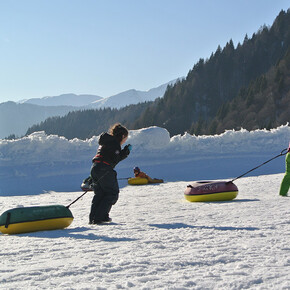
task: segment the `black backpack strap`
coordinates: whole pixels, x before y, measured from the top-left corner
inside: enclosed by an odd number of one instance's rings
[[[9,223],[10,225],[10,221],[11,213],[9,212],[8,211],[5,225],[5,228],[8,228]]]

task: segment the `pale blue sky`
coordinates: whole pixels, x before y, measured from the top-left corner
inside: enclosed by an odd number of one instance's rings
[[[0,102],[11,100],[16,101],[23,99],[59,95],[64,93],[87,94],[94,94],[107,97],[132,88],[139,90],[147,90],[179,77],[185,76],[199,59],[209,57],[211,53],[216,51],[219,44],[222,48],[232,37],[235,45],[242,41],[247,33],[249,37],[264,24],[271,25],[281,10],[290,8],[289,0],[182,0],[22,0],[0,0]]]

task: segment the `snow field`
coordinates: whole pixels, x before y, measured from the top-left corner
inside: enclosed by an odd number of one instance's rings
[[[113,207],[111,213],[113,223],[106,225],[88,225],[88,216],[93,193],[89,192],[85,196],[70,207],[75,218],[69,229],[14,235],[0,235],[1,242],[0,289],[172,289],[290,289],[290,248],[289,241],[290,229],[289,198],[278,197],[278,193],[283,174],[275,174],[242,178],[235,182],[239,189],[239,194],[236,200],[225,202],[199,203],[189,203],[182,197],[188,181],[170,182],[158,185],[134,186],[126,186],[121,189],[119,201]],[[41,195],[23,196],[0,196],[0,212],[19,206],[59,204],[67,205],[79,196],[81,192],[49,192]]]

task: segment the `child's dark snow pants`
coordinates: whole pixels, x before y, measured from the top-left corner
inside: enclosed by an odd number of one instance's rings
[[[109,218],[109,213],[111,209],[112,205],[113,205],[117,202],[119,195],[119,188],[117,178],[117,174],[115,170],[109,165],[105,164],[101,162],[102,163],[94,163],[91,169],[91,177],[93,178],[94,192],[94,197],[92,201],[91,210],[89,218],[89,223],[94,223],[103,221],[107,221]]]

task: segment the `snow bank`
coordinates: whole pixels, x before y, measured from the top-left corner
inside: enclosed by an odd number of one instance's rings
[[[32,133],[31,135],[15,140],[0,140],[0,161],[7,161],[18,164],[23,163],[27,164],[42,161],[51,161],[68,160],[76,158],[78,159],[82,158],[85,153],[95,149],[98,143],[98,138],[94,137],[85,141],[77,139],[68,140],[68,139],[54,135],[46,135],[44,131]]]
[[[222,134],[211,136],[197,136],[188,134],[173,136],[171,139],[169,133],[166,129],[158,127],[151,127],[138,130],[131,130],[127,143],[133,144],[133,154],[130,156],[152,153],[156,151],[160,154],[165,154],[172,151],[179,152],[183,155],[188,154],[215,153],[260,152],[280,152],[279,150],[287,147],[290,137],[290,127],[286,125],[269,131],[265,130],[248,131],[242,128],[241,131],[229,130]],[[33,133],[29,136],[14,140],[0,140],[0,161],[6,161],[18,163],[20,162],[29,163],[42,160],[42,161],[79,160],[86,158],[90,159],[94,154],[98,145],[99,136],[95,136],[90,139],[85,140],[75,139],[69,140],[65,138],[54,135],[47,135],[42,131]]]
[[[170,137],[169,133],[166,129],[153,126],[155,127],[144,128],[146,129],[135,130],[131,130],[129,136],[129,137],[127,142],[133,145],[134,150],[138,153],[145,151],[149,151],[150,152],[156,150],[163,149],[163,150],[167,148],[170,142]]]
[[[171,148],[177,151],[183,150],[184,151],[191,151],[193,150],[199,153],[214,152],[218,153],[257,152],[265,151],[270,152],[274,152],[287,146],[287,143],[290,138],[290,128],[288,124],[275,129],[267,130],[265,129],[261,130],[249,131],[242,129],[238,131],[232,130],[228,130],[219,135],[207,136],[195,136],[187,133],[183,135],[178,135],[171,138],[170,142]]]
[[[196,136],[188,134],[178,135],[171,138],[167,130],[159,127],[152,127],[131,131],[127,142],[133,145],[133,149],[129,157],[117,166],[118,172],[127,176],[132,175],[132,167],[137,165],[155,175],[159,174],[163,178],[169,181],[182,180],[189,180],[193,178],[228,178],[239,173],[246,168],[275,155],[279,154],[281,150],[287,147],[290,139],[290,128],[287,124],[276,129],[249,131],[243,129],[239,131],[231,130],[219,135],[209,136]],[[42,192],[43,190],[72,191],[79,188],[80,181],[89,174],[92,158],[95,154],[98,146],[98,136],[85,140],[74,139],[70,140],[54,135],[47,135],[43,132],[37,132],[25,137],[15,140],[0,140],[0,194],[4,195]],[[278,173],[284,171],[284,165],[281,161],[278,166],[266,173]],[[182,164],[176,168],[176,164]]]

